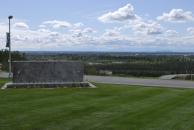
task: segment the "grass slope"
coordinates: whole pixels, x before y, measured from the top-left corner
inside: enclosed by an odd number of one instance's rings
[[[5,83],[9,81],[9,79],[5,78],[0,78],[0,87],[4,85]]]
[[[190,89],[176,89],[162,88],[144,87],[120,85],[97,84],[98,88],[92,89],[66,88],[68,89],[9,89],[0,91],[0,129],[3,130],[100,130],[98,129],[105,130],[194,130],[194,90]]]

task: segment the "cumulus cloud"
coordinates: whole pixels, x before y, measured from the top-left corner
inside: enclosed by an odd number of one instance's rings
[[[118,28],[118,30],[124,30],[130,28],[132,28],[133,31],[135,31],[135,33],[143,33],[147,35],[151,35],[162,34],[163,32],[163,28],[159,23],[152,21],[150,22],[149,20],[148,22],[140,17],[134,13],[134,7],[130,4],[125,5],[127,6],[122,7],[117,10],[116,11],[107,13],[99,17],[98,19],[103,22],[121,21],[127,21],[123,27]]]
[[[74,29],[70,30],[70,31],[72,35],[72,37],[82,37],[83,35],[83,31],[80,29]]]
[[[163,13],[163,14],[162,16],[158,16],[157,19],[161,21],[176,22],[180,22],[193,21],[194,19],[192,12],[188,11],[184,11],[183,9],[173,9],[168,13]]]
[[[40,26],[39,24],[39,28],[46,28],[46,25],[41,24]]]
[[[85,25],[83,23],[79,22],[77,23],[75,23],[74,26],[80,28],[78,27],[83,27]]]
[[[194,27],[191,27],[187,28],[187,30],[190,34],[194,34]]]
[[[148,35],[152,35],[161,34],[163,33],[163,27],[159,24],[157,22],[153,22],[152,20],[152,22],[148,22],[140,21],[138,19],[138,21],[131,23],[131,26],[134,31],[138,33],[143,33]]]
[[[105,14],[104,14],[98,18],[100,21],[104,22],[119,21],[123,21],[136,19],[138,17],[134,12],[134,7],[130,4],[129,4],[125,5],[126,6],[120,8],[117,10],[113,12],[109,12]]]
[[[162,27],[157,21],[148,21],[141,19],[136,19],[129,22],[129,21],[124,24],[124,27],[114,27],[107,29],[101,30],[97,30],[94,28],[87,27],[87,25],[71,23],[68,24],[72,25],[65,28],[68,28],[64,31],[58,30],[52,27],[56,24],[58,24],[58,20],[43,22],[44,24],[36,29],[31,29],[29,26],[28,29],[14,28],[13,27],[12,34],[13,49],[24,50],[53,50],[53,48],[56,50],[76,50],[74,49],[81,50],[93,50],[97,51],[97,49],[102,50],[118,50],[122,48],[123,50],[127,51],[127,49],[130,51],[137,47],[145,49],[153,46],[157,48],[167,47],[171,46],[176,48],[177,46],[181,46],[188,47],[194,45],[194,39],[193,35],[184,34],[178,36],[176,30],[167,30]],[[2,23],[1,21],[0,26],[0,47],[3,48],[5,47],[6,37],[6,31],[8,30],[8,26],[6,22]],[[194,32],[194,28],[191,27],[186,30],[191,33]],[[18,24],[22,22],[17,21]]]
[[[72,24],[66,21],[62,21],[54,20],[52,21],[47,21],[43,22],[43,25],[47,25],[51,26],[56,29],[63,28],[68,28],[72,26]]]
[[[84,29],[83,28],[83,33],[96,33],[97,31],[92,28],[88,27]]]
[[[103,36],[108,37],[119,37],[120,36],[120,32],[116,30],[112,29],[108,30],[106,30],[104,34],[103,35]]]
[[[88,35],[93,35],[91,34],[98,32],[92,28],[88,27],[86,28],[73,28],[68,31],[71,33],[72,37],[74,37],[75,39],[75,37],[79,38],[84,37],[88,37]]]
[[[29,27],[26,23],[22,22],[17,22],[19,23],[15,23],[14,26],[15,28],[20,29],[29,29]]]
[[[178,34],[179,33],[175,30],[168,30],[164,33],[168,36],[177,36]]]

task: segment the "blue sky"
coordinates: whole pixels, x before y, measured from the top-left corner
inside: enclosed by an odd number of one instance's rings
[[[194,7],[193,9],[194,1],[192,0],[78,0],[7,0],[5,1],[1,1],[0,8],[0,48],[3,50],[5,41],[5,35],[7,27],[7,16],[11,14],[15,17],[12,22],[12,44],[14,50],[34,50],[85,51],[163,51],[194,51]]]

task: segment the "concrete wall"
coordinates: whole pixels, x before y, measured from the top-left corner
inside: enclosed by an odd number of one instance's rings
[[[56,83],[56,82],[60,83],[67,82],[81,82],[83,81],[84,69],[83,64],[79,62],[63,61],[16,61],[14,62],[13,63],[13,83],[49,83],[53,82]]]

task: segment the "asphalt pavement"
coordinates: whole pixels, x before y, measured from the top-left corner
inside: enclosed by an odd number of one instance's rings
[[[83,77],[85,78],[84,79],[91,82],[99,83],[116,84],[121,84],[134,85],[147,86],[164,87],[181,88],[194,88],[194,81],[188,81],[174,80],[156,79],[137,78],[120,77],[110,76],[96,76],[87,75]],[[8,77],[8,73],[0,71],[0,78],[6,78]]]
[[[174,80],[170,80],[154,79],[147,79],[135,78],[121,77],[105,76],[91,76],[87,75],[86,77],[85,75],[85,80],[87,80],[91,82],[99,83],[116,84],[120,84],[135,85],[148,86],[163,87],[180,88],[194,88],[194,82],[192,81],[186,81]]]
[[[8,78],[9,74],[7,72],[1,71],[0,72],[0,78]]]

